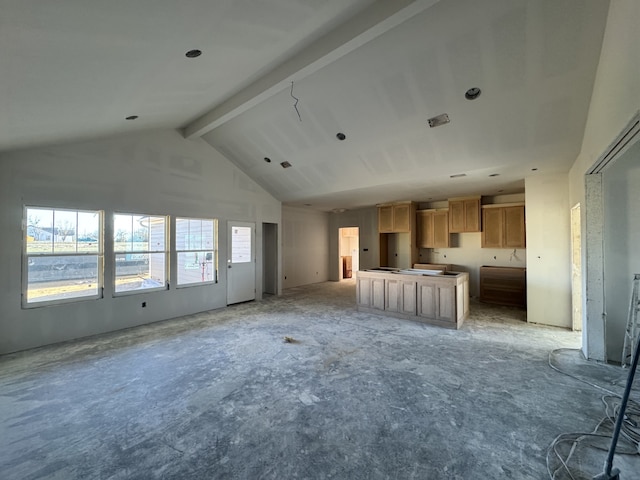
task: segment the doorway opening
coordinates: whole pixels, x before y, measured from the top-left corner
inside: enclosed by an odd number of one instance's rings
[[[342,228],[339,228],[339,281],[353,278],[355,277],[354,272],[357,272],[359,268],[359,227],[346,227]]]
[[[582,331],[582,269],[581,229],[580,203],[571,208],[571,245],[572,267],[571,279],[572,303],[572,330],[577,331]]]
[[[273,295],[277,295],[278,291],[278,225],[274,223],[262,223],[263,239],[263,294]]]

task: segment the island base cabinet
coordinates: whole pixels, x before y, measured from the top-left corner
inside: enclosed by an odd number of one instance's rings
[[[385,280],[385,310],[395,312],[411,315],[416,315],[416,282],[400,280]]]
[[[452,322],[456,321],[456,310],[457,305],[456,292],[456,288],[448,286],[443,287],[433,284],[419,285],[417,300],[418,306],[417,315],[421,317],[431,318],[442,321]]]
[[[381,272],[381,271],[357,271],[356,284],[356,299],[358,311],[381,314],[418,321],[447,328],[459,329],[469,313],[468,288],[469,273],[463,272],[457,273],[453,272],[445,275],[426,275],[402,274],[402,270]]]
[[[360,306],[385,311],[385,283],[383,278],[358,278],[357,285],[357,305]]]

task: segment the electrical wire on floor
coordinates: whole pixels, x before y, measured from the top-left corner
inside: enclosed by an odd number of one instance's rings
[[[548,361],[549,366],[554,370],[564,375],[568,376],[572,378],[604,392],[610,395],[619,396],[618,394],[606,388],[594,383],[588,381],[582,378],[572,374],[564,371],[559,368],[552,363],[552,359],[556,353],[561,352],[569,351],[574,352],[581,352],[577,349],[565,348],[559,348],[549,352]]]
[[[555,354],[560,351],[578,351],[574,349],[558,349],[549,353],[549,366],[554,370],[607,393],[602,398],[605,410],[605,415],[598,423],[592,432],[584,433],[567,433],[558,435],[548,448],[546,458],[547,469],[551,480],[569,479],[574,480],[588,478],[573,471],[569,464],[579,448],[588,447],[608,452],[613,430],[621,403],[621,396],[604,387],[564,371],[553,364],[552,359]],[[640,404],[632,400],[629,400],[622,425],[621,432],[621,438],[616,448],[616,454],[631,455],[640,455]]]

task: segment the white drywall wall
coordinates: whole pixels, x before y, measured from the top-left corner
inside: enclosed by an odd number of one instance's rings
[[[283,288],[287,288],[326,281],[328,280],[329,224],[328,213],[316,211],[306,208],[282,206],[283,258],[282,281]]]
[[[585,203],[585,173],[604,152],[640,108],[640,60],[637,47],[640,43],[640,3],[636,0],[616,0],[611,2],[593,91],[580,154],[570,170],[570,205],[581,203],[583,247],[587,235],[585,218],[587,209]],[[599,265],[594,271],[588,272],[583,268],[583,292],[586,292],[587,279],[592,278],[592,291],[583,296],[583,350],[588,358],[602,360],[606,358],[605,339],[602,333],[602,319],[604,300],[595,298],[598,294],[601,298],[603,294],[596,280],[603,278],[603,266]],[[583,248],[583,266],[587,266],[586,256],[590,254],[587,248]],[[594,304],[594,309],[588,306]]]
[[[604,261],[606,329],[606,350],[608,360],[620,362],[630,300],[633,274],[640,273],[640,140],[608,169],[603,173],[604,209]]]
[[[572,323],[571,310],[570,210],[567,174],[533,175],[525,179],[527,254],[527,322],[571,328]]]
[[[45,307],[21,309],[21,266],[23,205],[104,210],[107,223],[114,211],[217,218],[219,222],[219,244],[220,266],[225,266],[227,247],[226,221],[231,220],[256,222],[256,245],[262,246],[262,222],[281,223],[281,204],[203,140],[186,140],[176,130],[163,130],[134,135],[0,154],[0,266],[0,353],[5,353],[226,306],[226,269],[221,267],[217,284],[114,297],[112,279],[105,278],[105,293],[102,299]],[[262,290],[262,248],[257,248],[256,289],[260,298]],[[107,250],[105,258],[106,270],[110,270],[113,257]],[[147,307],[141,308],[141,301],[146,301]]]

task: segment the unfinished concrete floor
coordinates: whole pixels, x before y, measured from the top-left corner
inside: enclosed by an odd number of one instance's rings
[[[0,357],[0,478],[5,479],[281,479],[548,479],[545,457],[549,445],[560,432],[591,431],[603,415],[600,391],[548,367],[551,349],[580,346],[580,335],[566,330],[525,324],[523,311],[472,304],[472,315],[459,332],[413,322],[356,312],[354,282],[320,284],[290,289],[282,296],[123,331]],[[606,452],[597,451],[577,462],[592,475],[600,472]],[[622,459],[623,479],[640,478],[638,455]],[[601,380],[621,390],[619,370],[610,370]],[[579,372],[579,356],[565,353],[558,361]],[[283,342],[284,335],[294,337],[294,343]]]

